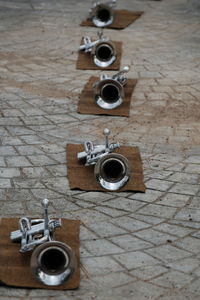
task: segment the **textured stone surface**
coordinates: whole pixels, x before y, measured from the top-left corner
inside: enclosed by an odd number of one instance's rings
[[[200,218],[200,125],[199,120],[200,76],[199,65],[200,53],[199,30],[199,0],[164,0],[160,1],[138,0],[118,1],[118,8],[146,11],[144,15],[133,24],[122,31],[106,29],[105,34],[116,40],[123,41],[122,66],[127,64],[131,67],[129,76],[139,79],[132,98],[130,118],[120,118],[105,116],[79,115],[76,111],[80,92],[91,75],[98,76],[100,72],[76,70],[77,49],[83,35],[96,36],[97,28],[80,27],[79,23],[84,19],[91,4],[91,0],[52,0],[0,0],[0,180],[1,216],[19,217],[23,215],[41,216],[40,199],[47,197],[51,200],[50,211],[53,216],[81,219],[82,223],[81,228],[81,254],[82,274],[81,285],[78,290],[65,292],[60,291],[20,289],[0,287],[0,300],[34,300],[46,299],[71,300],[152,299],[175,300],[200,299],[200,262],[199,258],[200,240],[199,222]],[[104,125],[110,128],[112,136],[122,144],[138,146],[141,152],[147,189],[146,193],[106,193],[71,191],[66,178],[67,173],[65,147],[66,143],[80,143],[88,139],[101,141]]]

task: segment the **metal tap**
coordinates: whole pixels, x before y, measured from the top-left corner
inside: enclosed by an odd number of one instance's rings
[[[85,165],[87,166],[96,164],[97,161],[102,157],[108,154],[113,152],[116,149],[120,147],[119,143],[118,142],[114,143],[109,143],[109,139],[108,137],[110,133],[110,130],[106,128],[105,128],[103,132],[103,133],[105,137],[105,143],[102,145],[94,145],[94,143],[90,141],[86,141],[84,144],[85,151],[81,152],[80,151],[77,155],[78,160],[82,160],[85,159],[86,161]]]
[[[44,243],[53,239],[53,235],[55,228],[60,227],[61,225],[61,221],[60,219],[54,220],[49,218],[48,211],[48,207],[49,203],[48,199],[45,199],[41,202],[44,209],[44,219],[34,219],[32,220],[26,217],[22,217],[19,221],[19,226],[20,230],[12,231],[10,235],[11,240],[17,242],[21,241],[21,247],[20,252],[24,252],[32,250],[36,246]]]

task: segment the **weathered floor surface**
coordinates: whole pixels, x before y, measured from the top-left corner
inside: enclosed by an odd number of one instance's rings
[[[122,66],[128,64],[132,67],[128,77],[140,79],[132,98],[130,118],[81,115],[76,112],[79,94],[91,74],[99,75],[98,71],[83,71],[75,69],[78,47],[82,36],[86,34],[96,36],[97,29],[93,28],[80,27],[79,23],[87,14],[91,0],[53,0],[0,0],[0,137],[0,182],[1,216],[12,217],[19,217],[23,215],[38,216],[41,212],[40,199],[47,197],[52,201],[50,209],[53,216],[76,218],[82,220],[81,235],[81,262],[83,267],[81,285],[78,290],[65,292],[0,287],[0,300],[31,300],[36,299],[81,300],[100,299],[169,300],[200,299],[200,132],[200,40],[199,35],[200,27],[198,11],[192,11],[185,0],[165,0],[161,1],[135,0],[119,1],[118,7],[134,10],[144,10],[145,14],[133,24],[123,31],[105,30],[106,34],[116,40],[123,41]],[[111,129],[111,136],[122,144],[139,146],[142,155],[147,189],[146,194],[134,193],[107,193],[71,191],[66,178],[66,159],[65,146],[67,142],[74,143],[82,142],[88,138],[101,142],[104,125]]]

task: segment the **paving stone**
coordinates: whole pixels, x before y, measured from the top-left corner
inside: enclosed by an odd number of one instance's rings
[[[95,203],[103,202],[109,199],[113,198],[114,197],[110,194],[99,192],[86,192],[76,195],[76,198],[83,200],[84,200]]]
[[[185,285],[191,282],[193,278],[190,276],[177,271],[173,271],[171,272],[166,273],[168,274],[164,274],[160,276],[155,279],[151,280],[151,282],[156,284],[160,286],[172,288],[178,289],[176,288],[181,288]]]
[[[8,129],[11,134],[15,136],[21,136],[26,135],[33,134],[33,131],[25,127],[21,126],[9,126],[9,128]]]
[[[200,164],[200,155],[196,155],[198,156],[191,156],[184,161],[187,163]]]
[[[191,255],[190,253],[184,250],[182,250],[170,245],[162,245],[155,248],[145,250],[145,252],[159,259],[164,262],[169,263],[178,259],[182,259]]]
[[[53,208],[54,206],[55,210],[60,211],[58,210],[66,211],[70,211],[68,212],[79,210],[80,208],[79,206],[74,203],[70,201],[71,199],[70,200],[63,197],[64,198],[58,198],[60,199],[54,198],[53,198],[52,202]]]
[[[4,179],[4,178],[0,180],[0,188],[6,188],[4,189],[9,188],[11,187],[11,184],[10,179]]]
[[[26,108],[21,108],[21,111],[25,114],[23,115],[30,116],[35,116],[44,115],[44,112],[41,110],[37,108],[28,108],[24,109]]]
[[[52,166],[47,166],[46,168],[53,176],[58,177],[56,176],[60,176],[62,177],[67,175],[67,170],[66,165],[54,165]]]
[[[17,168],[0,168],[0,177],[5,178],[11,178],[20,176],[20,170]]]
[[[124,268],[120,266],[117,262],[110,257],[108,256],[104,256],[102,257],[96,257],[86,258],[82,259],[83,266],[86,268],[87,272],[90,276],[97,275],[95,276],[104,274],[105,275],[114,272],[124,271]]]
[[[95,239],[97,240],[89,241],[84,241],[83,244],[88,251],[90,252],[92,256],[99,256],[106,255],[110,254],[110,255],[118,253],[121,253],[125,251],[120,247],[119,247],[108,241],[104,239]]]
[[[169,269],[161,265],[155,265],[151,266],[151,265],[149,266],[144,266],[140,268],[138,268],[130,272],[133,276],[135,276],[140,279],[143,280],[149,280],[155,277],[158,277],[159,275],[167,273],[169,270]]]
[[[153,157],[155,161],[156,160],[163,161],[167,161],[168,163],[168,161],[172,163],[177,163],[181,161],[181,156],[179,155],[176,156],[176,155],[171,156],[173,155],[163,154],[158,154]]]
[[[173,184],[172,182],[168,181],[161,180],[157,179],[150,179],[150,180],[146,182],[146,187],[150,189],[162,191],[167,191]]]
[[[4,157],[0,157],[0,166],[2,167],[6,166],[4,159]]]
[[[167,179],[170,180],[174,182],[186,183],[191,184],[197,184],[198,182],[198,178],[199,178],[198,174],[190,174],[177,172],[175,173]]]
[[[156,245],[162,244],[166,244],[166,243],[170,242],[170,243],[177,239],[177,238],[171,235],[159,232],[155,230],[150,228],[150,229],[143,230],[135,233],[133,234],[135,235],[139,238],[152,243]]]
[[[13,145],[11,146],[17,145],[21,145],[22,143],[22,142],[19,138],[15,137],[11,137],[5,136],[6,137],[2,137],[2,145],[11,145],[9,146]]]
[[[120,234],[126,233],[126,230],[112,224],[112,223],[103,221],[105,222],[103,222],[93,223],[88,225],[89,229],[90,229],[94,232],[96,232],[99,236],[103,238],[104,237],[111,237]]]
[[[126,284],[130,282],[133,282],[134,279],[130,276],[123,272],[117,272],[117,273],[102,275],[97,277],[93,277],[93,279],[96,283],[96,284],[111,288],[117,287],[118,285],[120,286]]]
[[[1,146],[0,149],[0,155],[3,156],[8,156],[17,155],[17,153],[15,149],[11,146]]]
[[[149,204],[149,205],[139,210],[138,211],[139,214],[150,215],[165,218],[171,218],[174,214],[176,212],[176,208],[169,207],[160,205]]]
[[[57,161],[53,160],[47,156],[45,155],[29,155],[28,158],[34,166],[42,166],[53,165],[57,163],[55,162]]]
[[[200,172],[200,164],[188,164],[185,169],[184,171],[188,173],[195,173],[199,174]]]
[[[164,223],[160,224],[155,227],[153,227],[157,230],[169,233],[170,234],[182,237],[187,235],[192,232],[192,230],[187,228],[185,228],[181,226],[172,225],[172,224],[171,224]]]
[[[152,243],[149,243],[145,241],[139,239],[129,234],[125,234],[125,235],[116,236],[112,238],[108,239],[110,240],[114,243],[119,246],[123,249],[127,251],[141,250],[144,249],[151,247],[152,247]]]
[[[153,190],[147,189],[145,193],[136,193],[130,196],[129,198],[137,200],[141,200],[147,202],[153,202],[159,198],[162,194],[161,192]]]
[[[200,197],[193,197],[191,202],[186,205],[190,208],[195,208],[200,209]]]
[[[94,208],[98,211],[102,212],[107,215],[111,218],[116,218],[120,216],[126,215],[128,213],[126,212],[125,212],[122,210],[112,208],[101,206],[97,206],[99,207]]]
[[[119,198],[111,200],[104,202],[104,205],[110,207],[112,207],[124,210],[125,211],[131,211],[131,212],[135,211],[145,205],[145,203],[139,201],[131,200],[125,198],[119,197]]]
[[[198,192],[199,188],[199,187],[200,186],[196,185],[177,183],[176,185],[171,188],[170,192],[181,194],[190,195],[194,195]]]
[[[1,208],[1,216],[4,217],[12,215],[17,216],[15,215],[20,215],[24,214],[24,209],[22,205],[22,202],[21,204],[18,200],[18,202],[6,202],[2,203]]]
[[[8,157],[5,159],[9,167],[27,167],[32,166],[31,162],[29,162],[29,161],[26,157],[22,156],[17,156],[17,160],[16,157]]]
[[[31,155],[44,154],[42,153],[44,152],[39,149],[33,146],[16,146],[16,148],[20,154],[21,155]]]
[[[186,258],[182,259],[178,261],[171,263],[170,262],[167,266],[171,267],[173,269],[186,273],[190,274],[195,269],[196,269],[199,264],[199,263],[198,259],[190,258]],[[196,272],[195,270],[194,274]]]
[[[39,147],[40,149],[46,153],[57,153],[64,152],[63,146],[62,148],[61,146],[54,144],[41,144]]]
[[[159,203],[165,205],[175,207],[184,207],[186,203],[187,203],[190,198],[190,196],[183,195],[181,194],[169,193],[165,195],[159,200]]]
[[[96,205],[90,202],[79,200],[75,200],[76,204],[81,208],[90,208],[94,207],[96,210]]]
[[[15,178],[17,179],[13,179],[13,183],[16,189],[17,188],[27,188],[31,189],[32,187],[37,188],[42,188],[45,186],[40,182],[40,178],[34,179],[29,179],[25,180],[22,178]]]
[[[57,161],[57,163],[61,163],[66,164],[66,152],[61,152],[63,153],[56,153],[48,154],[50,158],[55,159],[53,160]]]
[[[92,222],[105,221],[109,218],[106,215],[95,210],[91,209],[84,209],[74,212],[72,212],[72,215],[77,218],[82,220],[82,222],[87,223],[85,224]]]
[[[153,224],[151,225],[162,223],[165,219],[166,218],[161,218],[153,216],[143,215],[138,214],[134,213],[132,214],[130,214],[129,217],[133,217],[135,219],[143,221],[147,223],[148,224]]]
[[[200,240],[196,238],[197,239],[195,239],[191,237],[186,237],[182,239],[179,241],[177,241],[173,244],[175,244],[179,247],[185,250],[189,251],[193,253],[199,253],[199,250]]]
[[[41,199],[46,198],[50,199],[48,200],[55,199],[63,197],[63,194],[61,192],[57,192],[47,188],[43,187],[42,189],[40,188],[34,188],[32,185],[31,192],[37,199],[43,200]]]
[[[97,233],[95,231],[95,233],[90,230],[83,225],[85,224],[82,224],[80,228],[80,240],[90,240],[97,239],[98,237]]]
[[[200,287],[199,282],[200,284],[200,280],[199,278],[197,279],[193,282],[187,287],[186,288],[184,291],[184,293],[186,289],[186,292],[193,293],[199,296],[200,291]]]
[[[129,217],[123,216],[112,221],[112,223],[117,225],[131,232],[135,232],[136,231],[150,226],[150,225],[144,222],[137,220],[135,220]]]
[[[178,171],[176,172],[181,171],[185,168],[185,164],[181,163],[177,164],[176,164],[172,166],[167,168],[169,170],[174,171]],[[186,172],[187,172],[186,168],[185,171]]]
[[[44,142],[44,140],[40,137],[36,135],[32,134],[33,135],[23,135],[19,137],[23,140],[21,141],[23,141],[27,144],[34,144],[32,145],[37,144],[43,144]]]
[[[179,211],[175,217],[177,219],[188,221],[190,221],[199,222],[200,216],[200,210],[196,209],[188,208],[182,208],[180,212]],[[191,225],[192,227],[192,222]]]
[[[129,284],[123,287],[123,286],[118,288],[120,294],[122,298],[126,297],[129,299],[133,298],[138,299],[144,300],[149,299],[159,299],[159,298],[165,291],[163,288],[153,285],[147,282],[139,281],[137,281]]]
[[[170,178],[169,176],[174,173],[171,171],[158,170],[158,171],[151,173],[147,176],[146,176],[147,178],[160,179],[165,179],[169,177]]]
[[[26,168],[22,168],[22,171],[24,175],[28,178],[33,178],[44,177],[49,176],[49,174],[45,168],[41,167],[24,167]]]
[[[9,289],[5,287],[1,286],[0,291],[0,296],[9,297],[15,296],[16,297],[22,297],[26,295],[27,293],[28,292],[24,289],[20,289],[12,287],[14,288],[10,289]]]
[[[157,260],[155,259],[151,256],[147,254],[140,251],[136,251],[134,252],[130,252],[124,253],[117,255],[113,255],[113,256],[118,262],[124,266],[129,270],[137,268],[142,266],[153,265],[157,263]]]

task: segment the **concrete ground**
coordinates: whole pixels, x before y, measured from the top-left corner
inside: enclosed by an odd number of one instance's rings
[[[91,4],[91,0],[0,0],[0,126],[0,183],[1,217],[41,216],[40,200],[47,196],[51,202],[50,210],[53,216],[81,219],[82,223],[81,230],[81,253],[82,275],[80,289],[73,291],[55,291],[23,289],[0,287],[0,300],[37,300],[52,299],[65,300],[116,299],[189,300],[200,299],[200,145],[200,70],[199,11],[186,0],[165,0],[161,1],[133,0],[119,1],[118,8],[146,11],[144,15],[133,24],[123,31],[105,30],[106,35],[123,42],[122,66],[128,64],[132,67],[128,77],[139,79],[138,83],[132,98],[130,118],[84,115],[77,114],[76,110],[80,92],[91,75],[98,75],[100,71],[84,71],[75,69],[78,47],[82,36],[86,34],[96,36],[97,29],[93,28],[80,27],[79,23],[84,19]],[[105,125],[110,128],[112,137],[124,145],[136,145],[140,147],[143,163],[147,190],[145,194],[137,193],[92,192],[70,191],[67,178],[65,143],[79,143],[89,138],[94,141],[102,141],[102,131]]]

